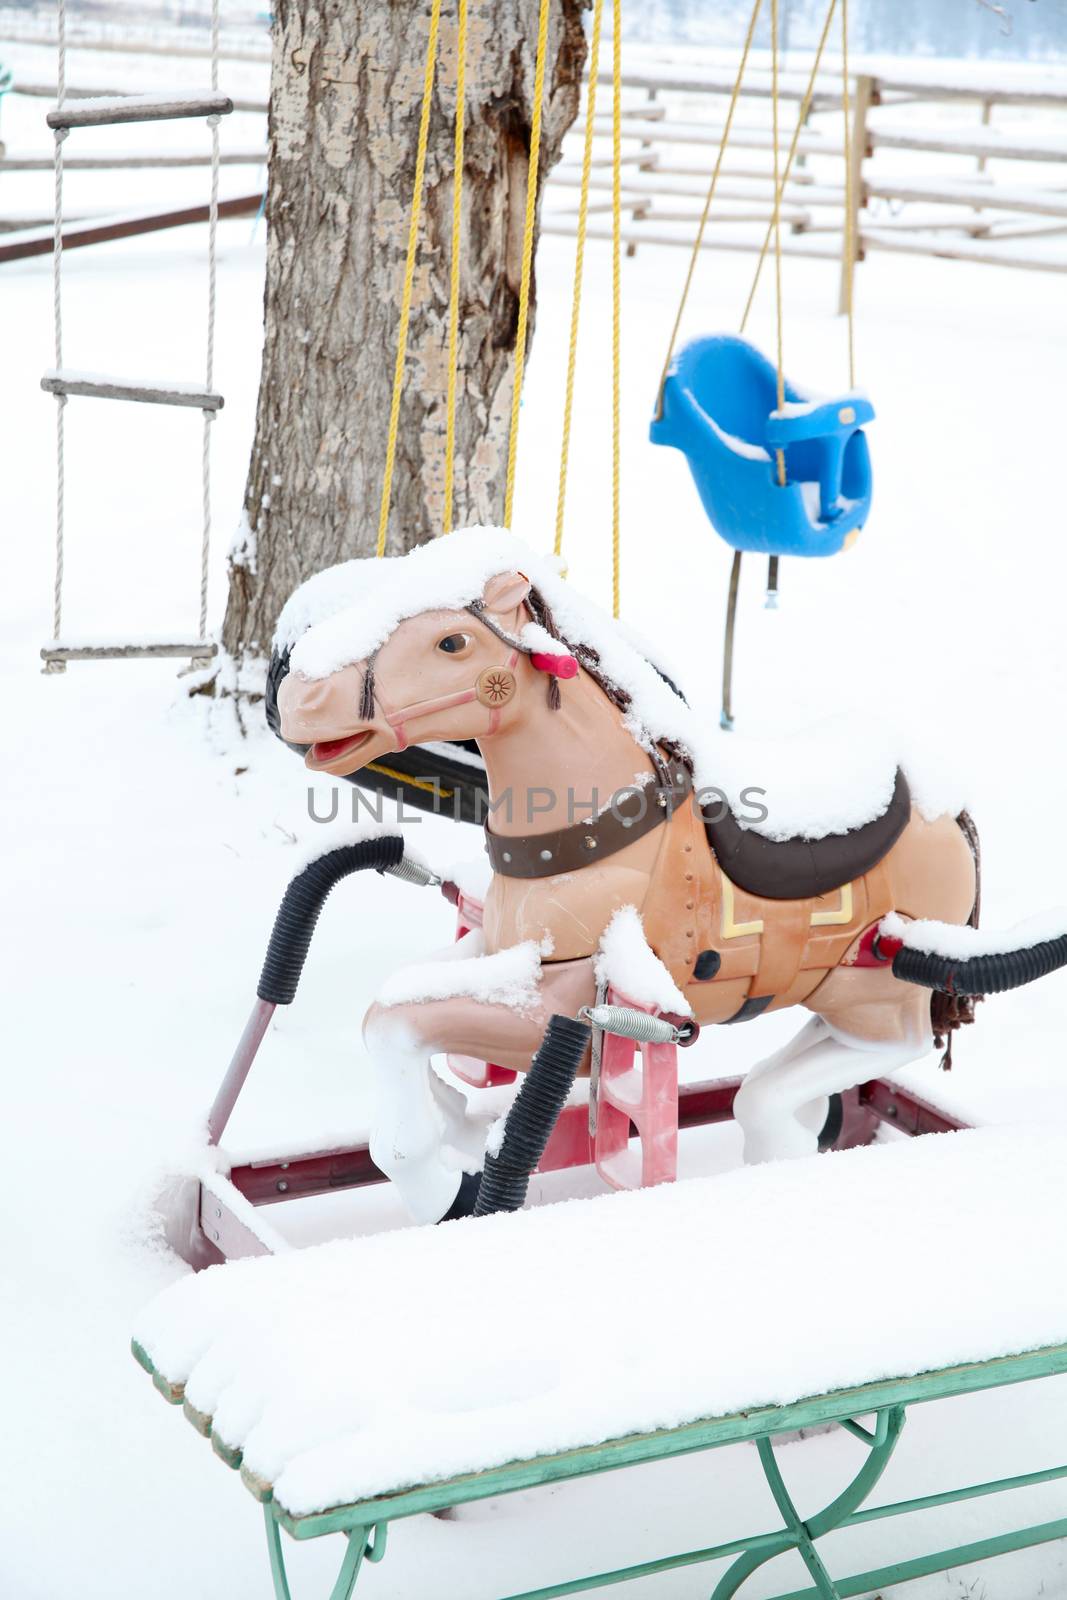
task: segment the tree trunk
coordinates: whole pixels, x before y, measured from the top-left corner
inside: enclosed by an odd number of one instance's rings
[[[423,0],[278,0],[273,36],[264,358],[245,506],[247,525],[232,552],[224,644],[235,657],[266,652],[280,606],[299,581],[333,562],[375,552],[430,11]],[[502,520],[532,109],[538,0],[469,0],[454,522]],[[455,9],[447,0],[441,30],[388,540],[389,553],[402,553],[442,531],[453,149],[457,55]],[[552,0],[540,168],[543,181],[577,112],[586,50],[580,15],[587,0]]]

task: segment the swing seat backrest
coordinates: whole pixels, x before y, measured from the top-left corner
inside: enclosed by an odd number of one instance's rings
[[[735,336],[711,336],[691,342],[675,358],[664,385],[662,414],[651,423],[651,442],[677,448],[686,456],[706,513],[719,535],[735,549],[781,555],[822,556],[838,553],[850,533],[866,521],[872,490],[870,459],[862,426],[874,418],[873,408],[866,398],[852,393],[835,400],[814,403],[787,382],[782,415],[777,409],[777,380],[774,366],[748,341]],[[776,454],[780,448],[785,458],[786,484],[779,485]]]

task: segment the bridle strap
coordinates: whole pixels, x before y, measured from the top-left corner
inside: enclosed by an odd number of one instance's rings
[[[477,689],[473,686],[467,689],[412,703],[392,713],[385,713],[385,720],[398,736],[398,753],[407,749],[410,743],[406,730],[406,724],[431,714],[475,701],[477,697]],[[499,707],[489,707],[489,726],[485,736],[495,734],[499,727],[501,712]],[[513,670],[518,660],[518,648],[512,650],[505,665],[508,670]]]

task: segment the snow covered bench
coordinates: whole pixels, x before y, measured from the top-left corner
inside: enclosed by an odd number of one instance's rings
[[[342,1531],[349,1539],[333,1600],[347,1600],[365,1559],[383,1556],[388,1523],[476,1499],[738,1441],[754,1440],[781,1519],[773,1530],[617,1572],[609,1582],[733,1556],[713,1600],[729,1600],[758,1566],[787,1550],[799,1551],[814,1584],[779,1600],[855,1595],[993,1554],[1067,1536],[1067,1517],[837,1580],[828,1578],[817,1544],[833,1528],[1067,1475],[1067,1465],[861,1511],[898,1440],[909,1404],[1067,1371],[1062,1219],[1067,1215],[1067,1131],[982,1128],[512,1214],[337,1242],[276,1257],[234,1262],[173,1283],[146,1308],[135,1327],[134,1355],[264,1504],[276,1596],[288,1599],[280,1529],[302,1539]],[[794,1508],[771,1449],[773,1436],[805,1426],[836,1422],[854,1435],[863,1463],[846,1490],[805,1523]],[[898,1256],[901,1238],[937,1245],[910,1251],[907,1269],[874,1308],[870,1296],[841,1289],[836,1261],[855,1264]],[[541,1600],[605,1582],[605,1574],[523,1593]]]

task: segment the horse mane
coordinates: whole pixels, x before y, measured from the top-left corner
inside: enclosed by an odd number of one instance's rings
[[[564,644],[598,685],[611,703],[625,715],[631,710],[632,696],[608,677],[601,667],[599,652],[592,646],[582,643],[576,644],[561,631],[550,606],[537,586],[531,586],[525,602],[532,620]],[[660,738],[656,741],[672,758],[680,762],[692,773],[692,757],[684,746],[671,739]],[[654,662],[650,662],[657,674],[685,704],[685,697],[677,685]]]

